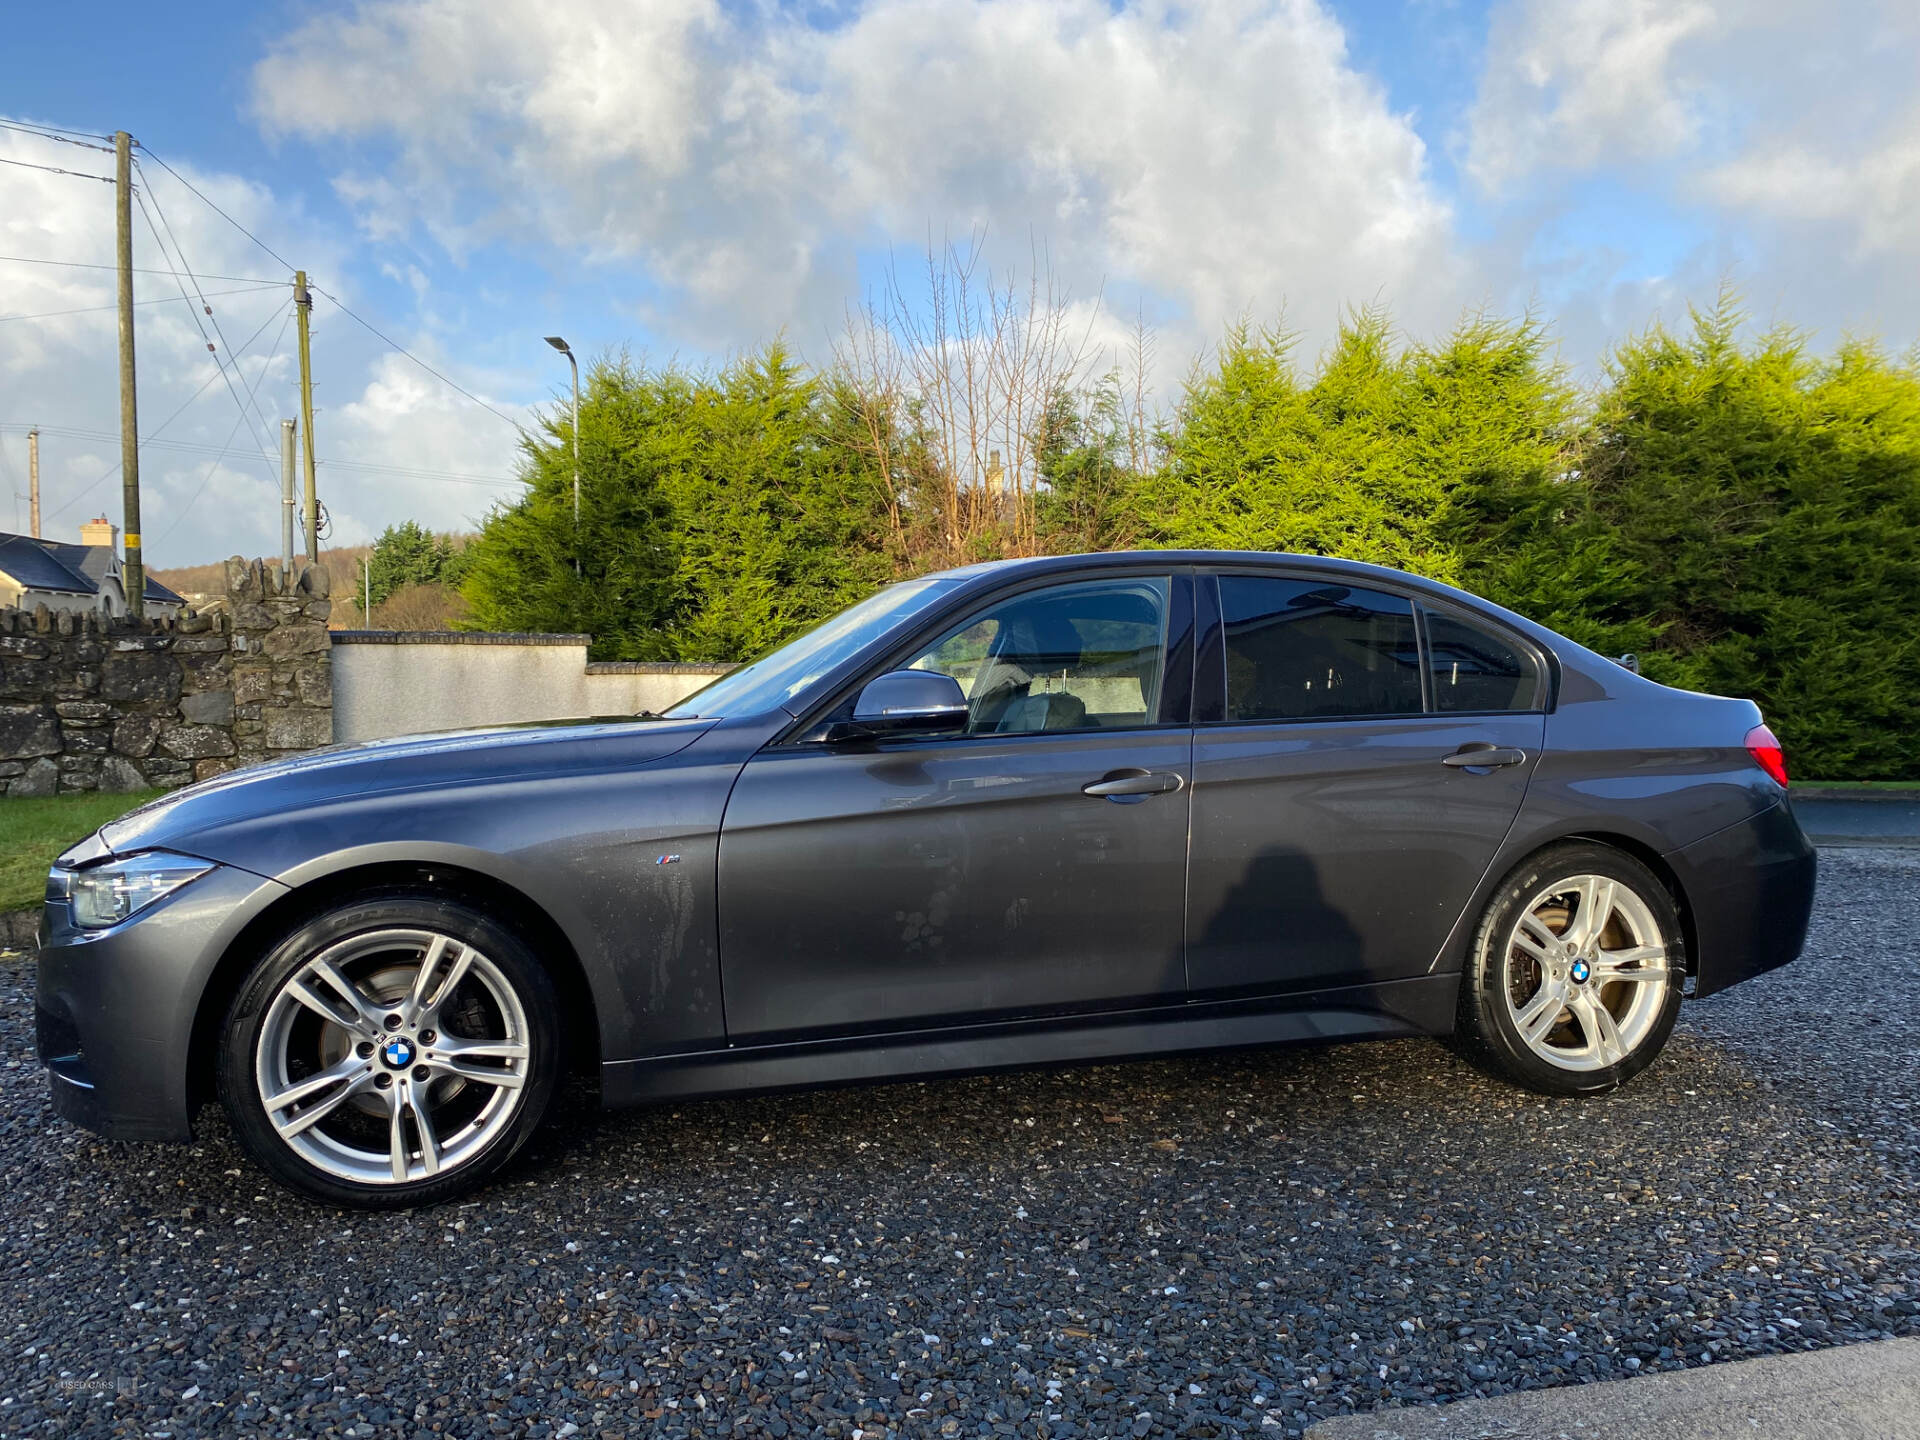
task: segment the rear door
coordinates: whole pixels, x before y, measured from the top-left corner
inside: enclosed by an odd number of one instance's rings
[[[988,604],[898,663],[954,675],[970,698],[966,734],[837,745],[805,740],[768,748],[745,766],[725,812],[719,859],[720,943],[728,1032],[736,1040],[905,1028],[1181,1000],[1187,988],[1182,956],[1190,766],[1191,576],[1158,574],[1059,582]]]
[[[1423,606],[1402,595],[1321,575],[1221,572],[1216,586],[1200,580],[1201,612],[1211,628],[1197,667],[1187,965],[1195,997],[1258,993],[1393,980],[1426,973],[1515,818],[1542,745],[1546,683],[1544,660],[1527,643],[1465,613]]]

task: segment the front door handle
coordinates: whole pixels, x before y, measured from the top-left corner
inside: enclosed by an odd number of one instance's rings
[[[1125,769],[1111,772],[1099,781],[1089,783],[1081,788],[1087,796],[1111,798],[1140,797],[1177,791],[1185,784],[1183,778],[1177,774],[1165,772],[1153,772],[1141,769]]]
[[[1452,767],[1478,770],[1500,768],[1524,763],[1527,758],[1526,752],[1518,748],[1508,747],[1497,747],[1485,742],[1475,742],[1443,757],[1442,764]]]

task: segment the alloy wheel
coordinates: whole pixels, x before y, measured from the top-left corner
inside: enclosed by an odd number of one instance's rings
[[[256,1097],[276,1135],[306,1163],[338,1179],[365,1185],[398,1185],[445,1175],[478,1158],[515,1121],[530,1074],[531,1030],[524,1005],[500,967],[479,950],[451,935],[427,929],[394,927],[362,933],[331,943],[293,970],[269,1001],[254,1056]]]
[[[1563,1071],[1599,1071],[1621,1063],[1641,1046],[1659,1025],[1672,975],[1667,948],[1650,904],[1629,884],[1606,875],[1584,874],[1552,882],[1523,905],[1505,941],[1506,973],[1505,999],[1516,1031],[1532,1053]]]

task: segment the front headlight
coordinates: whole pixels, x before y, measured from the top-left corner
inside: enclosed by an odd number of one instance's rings
[[[76,871],[56,871],[50,876],[49,895],[56,893],[55,879],[61,879],[77,925],[87,929],[104,928],[118,923],[215,867],[207,861],[153,850]]]

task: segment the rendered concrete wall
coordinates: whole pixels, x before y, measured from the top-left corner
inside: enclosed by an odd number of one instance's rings
[[[333,633],[334,739],[337,743],[424,732],[546,720],[662,711],[731,668],[717,665],[589,664],[587,636],[345,631]]]

